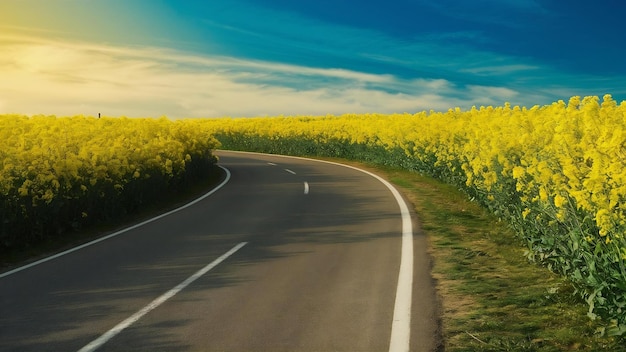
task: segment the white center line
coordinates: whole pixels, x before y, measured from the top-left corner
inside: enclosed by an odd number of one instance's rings
[[[284,169],[285,171],[294,175],[296,175],[296,172],[293,171],[289,169]]]
[[[149,304],[96,339],[79,350],[78,352],[90,352],[96,350],[122,331],[140,319],[145,315],[184,289],[193,282],[214,268],[241,248],[248,243],[246,242],[241,242],[230,250],[203,268],[198,271],[178,285],[154,300]]]
[[[304,192],[305,196],[307,194],[309,194],[309,186],[308,182],[305,181],[304,184]]]

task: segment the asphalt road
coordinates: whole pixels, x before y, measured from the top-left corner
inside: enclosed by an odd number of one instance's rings
[[[343,166],[301,159],[220,151],[220,164],[230,172],[230,178],[221,188],[192,205],[101,241],[22,270],[0,274],[0,351],[321,351],[386,351],[392,350],[432,351],[437,345],[436,310],[424,238],[415,229],[410,243],[403,236],[403,224],[398,201],[386,186],[371,175]],[[410,264],[408,286],[401,273],[401,259]],[[398,305],[397,296],[408,295],[408,305]]]

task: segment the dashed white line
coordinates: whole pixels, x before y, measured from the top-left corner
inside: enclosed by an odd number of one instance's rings
[[[309,186],[308,182],[305,181],[304,184],[304,193],[305,195],[309,194]]]
[[[293,171],[289,169],[284,169],[285,171],[294,175],[296,175],[296,172]]]
[[[271,162],[267,162],[268,165],[272,166],[276,166],[277,164]]]
[[[154,300],[149,304],[96,339],[79,350],[78,352],[90,352],[96,350],[122,331],[140,319],[145,315],[184,289],[193,282],[214,268],[241,248],[248,243],[246,242],[241,242],[218,258],[213,261],[173,288]]]

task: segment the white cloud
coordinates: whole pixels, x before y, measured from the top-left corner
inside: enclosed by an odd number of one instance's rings
[[[512,98],[516,97],[519,93],[509,88],[501,87],[494,87],[484,86],[468,85],[469,94],[474,97],[478,97],[473,101],[478,105],[501,105],[505,102],[510,102]]]
[[[325,69],[221,57],[208,57],[186,54],[166,49],[138,47],[121,47],[18,37],[0,37],[3,54],[0,58],[0,113],[53,114],[62,116],[75,114],[117,116],[143,116],[196,117],[284,115],[310,115],[373,112],[410,112],[433,109],[444,110],[456,106],[468,107],[476,103],[502,103],[501,99],[516,96],[516,92],[508,88],[474,86],[460,87],[445,79],[425,79],[403,80],[391,75],[366,73],[340,69]],[[280,84],[286,76],[292,84]]]
[[[442,79],[416,79],[411,81],[411,83],[424,87],[429,90],[438,92],[451,90],[453,86],[448,80]]]
[[[467,72],[472,74],[481,75],[507,75],[524,71],[538,70],[540,67],[531,65],[524,64],[510,64],[506,65],[484,66],[475,67],[464,69],[458,70],[461,72]]]

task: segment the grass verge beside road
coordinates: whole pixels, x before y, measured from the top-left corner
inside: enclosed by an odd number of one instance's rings
[[[428,177],[402,170],[378,168],[379,172],[400,188],[413,205],[421,227],[428,237],[433,264],[433,274],[441,301],[442,325],[445,351],[626,351],[626,340],[598,335],[597,330],[601,325],[586,316],[588,305],[575,296],[573,286],[560,276],[529,262],[524,255],[524,247],[507,226],[455,188]]]

